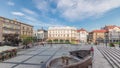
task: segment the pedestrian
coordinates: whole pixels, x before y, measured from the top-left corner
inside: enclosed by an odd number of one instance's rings
[[[94,53],[94,49],[92,45],[91,50],[91,55],[93,59]]]
[[[42,44],[44,47],[44,42]]]

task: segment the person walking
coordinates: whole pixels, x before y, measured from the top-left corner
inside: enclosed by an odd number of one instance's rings
[[[91,50],[91,55],[93,59],[94,53],[94,49],[92,45]]]

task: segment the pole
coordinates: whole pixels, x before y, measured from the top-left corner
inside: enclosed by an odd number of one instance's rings
[[[106,40],[106,48],[107,46],[107,33],[105,34]]]
[[[118,42],[120,48],[120,32],[118,32],[119,40],[119,44]]]

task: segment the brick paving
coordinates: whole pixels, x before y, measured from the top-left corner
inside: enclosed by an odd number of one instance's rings
[[[48,43],[46,46],[39,46],[41,45],[37,46],[36,46],[32,48],[18,52],[18,56],[7,60],[3,62],[0,63],[0,68],[46,68],[46,64],[50,59],[54,59],[53,58],[62,56],[64,54],[69,55],[69,51],[75,50],[79,50],[80,48],[83,49],[80,45],[76,46],[78,45],[63,44],[55,44],[52,46],[51,47]]]
[[[82,46],[78,45],[77,47],[77,45],[63,44],[55,44],[52,46],[51,47],[48,43],[46,46],[42,46],[38,45],[40,46],[36,46],[34,47],[29,49],[23,50],[19,52],[18,53],[17,57],[12,58],[0,63],[0,68],[46,68],[46,63],[52,59],[58,57],[62,56],[63,54],[68,55],[69,55],[69,51],[79,50],[80,49],[84,49],[82,50],[90,48],[92,46]],[[96,47],[94,46],[95,51],[94,55],[93,64],[93,68],[112,68],[110,64],[108,62]]]

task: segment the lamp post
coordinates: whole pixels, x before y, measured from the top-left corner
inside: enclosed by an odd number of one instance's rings
[[[120,32],[118,32],[119,39],[118,43],[119,41],[118,45],[119,43],[119,48],[120,46]]]
[[[105,44],[107,48],[107,44],[108,36],[108,32],[105,32]]]

